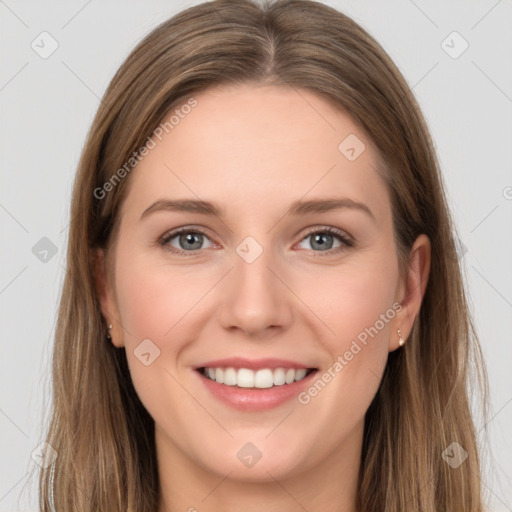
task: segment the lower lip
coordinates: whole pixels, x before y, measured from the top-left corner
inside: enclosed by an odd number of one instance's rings
[[[250,411],[262,411],[274,408],[296,397],[306,387],[317,372],[316,369],[300,381],[296,381],[290,384],[286,384],[269,388],[243,388],[236,386],[229,386],[224,384],[220,384],[202,375],[199,371],[195,371],[208,390],[215,396],[224,403],[241,410]]]

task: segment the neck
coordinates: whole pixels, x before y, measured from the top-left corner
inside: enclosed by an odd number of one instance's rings
[[[265,480],[251,481],[230,478],[228,474],[213,473],[198,465],[176,446],[170,438],[156,426],[155,434],[161,494],[159,512],[237,512],[242,509],[246,512],[272,511],[287,512],[302,510],[310,512],[356,512],[356,498],[364,421],[353,429],[340,446],[318,464],[290,477],[274,478],[269,471]]]

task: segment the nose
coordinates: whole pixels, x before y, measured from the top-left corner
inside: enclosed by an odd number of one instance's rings
[[[286,277],[272,257],[272,251],[265,249],[254,261],[250,262],[234,251],[233,267],[224,281],[223,289],[219,290],[223,297],[219,310],[220,321],[224,329],[231,330],[239,330],[248,336],[254,337],[265,338],[272,334],[288,328],[292,322],[292,301],[293,295],[286,283]]]

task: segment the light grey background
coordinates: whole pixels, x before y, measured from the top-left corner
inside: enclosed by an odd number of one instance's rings
[[[32,453],[41,442],[43,414],[49,412],[49,366],[58,302],[64,272],[71,185],[85,136],[105,88],[123,59],[140,39],[162,21],[195,1],[36,1],[0,0],[1,36],[1,178],[0,215],[2,244],[0,287],[1,313],[1,362],[0,437],[1,441],[0,512],[36,510],[37,490]],[[420,102],[436,144],[461,242],[461,259],[465,268],[470,298],[488,366],[491,388],[491,415],[487,428],[489,444],[485,443],[485,426],[477,410],[474,414],[485,459],[484,482],[490,511],[512,511],[512,379],[511,375],[512,279],[512,60],[511,1],[361,1],[332,0],[327,3],[354,17],[380,42],[399,66]],[[58,44],[57,50],[45,60],[30,46],[33,40],[43,52],[40,33],[46,30]],[[56,246],[57,252],[44,263],[32,250],[44,236]],[[453,58],[464,46],[464,39],[470,46],[459,57]],[[492,466],[488,450],[492,449],[495,461]],[[50,49],[50,40],[45,38],[44,49]]]

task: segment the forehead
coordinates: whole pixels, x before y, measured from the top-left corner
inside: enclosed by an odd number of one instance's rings
[[[377,216],[385,214],[387,190],[376,170],[376,150],[366,134],[350,116],[310,91],[281,86],[245,85],[217,86],[194,96],[196,103],[193,108],[176,107],[165,117],[164,122],[174,114],[172,121],[158,138],[153,136],[155,145],[139,162],[129,178],[132,182],[123,208],[139,215],[150,202],[166,197],[177,198],[194,196],[236,206],[257,212],[272,205],[282,207],[304,196],[342,195],[362,202],[374,204],[374,212]]]

